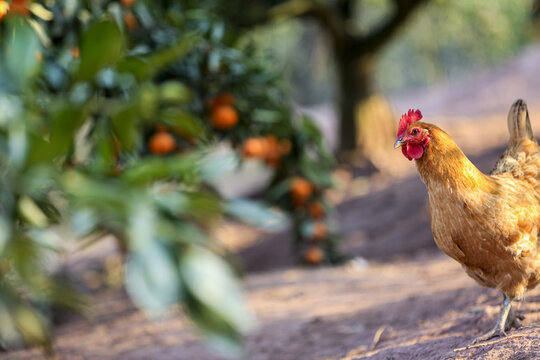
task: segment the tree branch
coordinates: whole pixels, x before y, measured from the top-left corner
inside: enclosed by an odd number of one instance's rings
[[[367,35],[363,35],[353,38],[353,51],[355,54],[370,53],[376,52],[380,48],[386,44],[396,32],[404,22],[406,22],[418,7],[428,0],[394,0],[395,8],[396,8],[394,12],[387,21]]]
[[[306,0],[291,0],[275,6],[269,10],[269,18],[273,20],[280,20],[295,17],[308,17],[313,19],[323,26],[330,35],[335,45],[341,44],[345,35],[342,19],[339,19],[334,10],[318,1]]]

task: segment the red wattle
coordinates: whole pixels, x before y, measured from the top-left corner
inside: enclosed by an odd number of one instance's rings
[[[402,146],[401,149],[403,154],[407,159],[411,161],[413,159],[408,155],[406,147],[408,146]]]
[[[423,156],[424,149],[422,145],[417,145],[405,144],[407,145],[401,147],[401,149],[403,154],[408,160],[419,159]]]

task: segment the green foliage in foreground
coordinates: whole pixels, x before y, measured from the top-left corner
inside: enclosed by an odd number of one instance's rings
[[[309,120],[294,118],[276,74],[265,71],[266,64],[246,48],[236,48],[240,34],[220,19],[218,1],[140,1],[133,3],[101,0],[89,2],[57,1],[31,3],[29,14],[9,14],[0,20],[0,347],[9,348],[38,343],[51,350],[49,315],[50,305],[82,309],[85,301],[72,287],[55,276],[59,257],[78,239],[100,238],[105,234],[113,234],[125,251],[125,275],[127,291],[136,305],[153,313],[163,311],[180,302],[211,343],[230,353],[239,353],[242,336],[252,327],[253,319],[246,307],[239,283],[220,249],[207,235],[209,228],[226,214],[266,228],[281,228],[284,218],[260,203],[239,199],[225,199],[212,185],[212,180],[228,175],[244,162],[241,155],[244,141],[255,136],[272,136],[290,144],[291,149],[272,169],[270,201],[288,211],[292,211],[288,185],[293,177],[307,178],[315,188],[310,200],[320,199],[323,189],[331,185],[330,172],[334,162],[323,145],[321,135]],[[224,130],[211,126],[208,103],[223,92],[233,94],[240,119],[237,126]],[[176,149],[165,156],[153,155],[147,144],[158,125],[174,135]],[[327,262],[335,258],[335,236],[329,233],[326,237]],[[221,155],[214,150],[218,144],[227,144],[229,151]],[[309,231],[298,238],[299,244],[310,239]],[[301,221],[312,221],[301,214]]]

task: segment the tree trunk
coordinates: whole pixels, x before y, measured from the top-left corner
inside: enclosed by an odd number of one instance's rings
[[[359,56],[352,56],[345,51],[338,56],[339,81],[340,101],[340,113],[339,136],[340,141],[339,152],[349,152],[353,150],[357,147],[357,127],[356,110],[358,105],[360,104],[372,94],[371,75],[372,75],[373,63],[371,54],[367,54]]]

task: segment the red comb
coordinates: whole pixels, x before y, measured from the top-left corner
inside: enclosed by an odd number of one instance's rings
[[[400,120],[397,135],[399,138],[399,135],[406,131],[407,127],[412,123],[418,121],[423,117],[421,112],[420,110],[416,110],[410,109],[407,113],[403,114]]]

